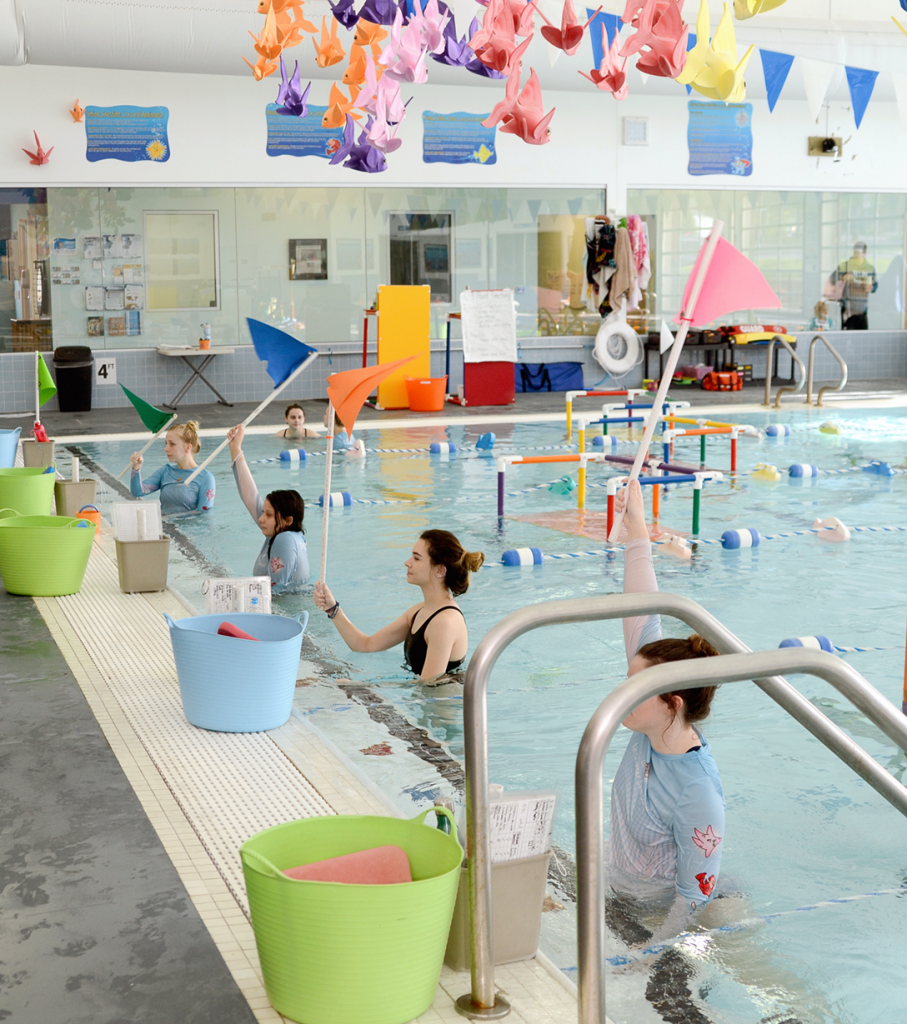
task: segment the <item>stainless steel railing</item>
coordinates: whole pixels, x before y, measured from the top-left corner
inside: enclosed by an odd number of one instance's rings
[[[495,993],[492,944],[491,865],[488,813],[488,726],[487,691],[492,669],[504,650],[522,634],[546,626],[658,614],[670,615],[689,625],[723,653],[750,653],[750,649],[725,626],[694,601],[677,595],[660,592],[640,594],[624,594],[544,602],[518,610],[500,621],[482,639],[469,662],[464,689],[464,719],[469,903],[470,909],[471,991],[458,999],[456,1008],[465,1016],[477,1019],[495,1019],[509,1013],[507,1002]],[[904,787],[864,752],[862,748],[779,675],[756,680],[756,684],[901,812],[907,811]],[[907,748],[907,719],[895,712],[890,704],[870,689],[855,701],[856,706],[898,745]]]
[[[829,385],[819,389],[816,401],[816,407],[821,406],[823,395],[827,392],[842,392],[848,380],[848,367],[843,358],[826,337],[822,333],[814,335],[809,345],[806,396],[806,405],[810,405],[813,385],[814,365],[814,355],[816,343],[822,341],[825,346],[838,363],[841,369],[842,376],[840,382],[834,386]]]
[[[634,707],[652,696],[673,690],[741,681],[788,672],[807,673],[824,679],[858,706],[882,700],[868,682],[846,663],[823,651],[801,648],[784,648],[778,650],[726,655],[715,658],[661,664],[641,671],[620,685],[603,701],[591,719],[580,744],[576,764],[576,853],[577,875],[579,1024],[602,1024],[606,1023],[605,974],[605,903],[606,883],[603,860],[604,793],[603,776],[604,759],[618,726]],[[907,817],[907,789],[899,784],[900,796],[891,802]],[[902,748],[907,738],[907,718],[902,717],[899,743]]]
[[[802,390],[806,379],[806,370],[802,361],[786,340],[779,335],[775,335],[766,345],[766,376],[764,406],[771,406],[771,394],[774,347],[776,343],[784,347],[799,368],[799,380],[795,387],[782,387],[778,389],[775,398],[775,408],[779,408],[782,394],[787,393],[796,394]]]

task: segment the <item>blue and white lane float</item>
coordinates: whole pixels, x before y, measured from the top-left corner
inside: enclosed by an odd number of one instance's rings
[[[307,453],[304,448],[281,451],[279,455],[279,461],[284,462],[296,463],[307,460]]]
[[[453,442],[432,442],[430,446],[430,454],[456,454],[457,450],[457,445]]]
[[[765,428],[765,436],[778,438],[779,437],[788,437],[791,433],[791,428],[789,425],[771,424]]]
[[[504,552],[501,559],[501,564],[507,566],[526,566],[539,565],[543,564],[545,557],[542,552],[538,547],[527,547],[523,548],[511,549]]]
[[[806,478],[817,477],[821,471],[816,466],[808,464],[792,464],[788,470],[790,478]]]
[[[720,542],[725,550],[734,550],[758,547],[762,539],[758,530],[748,528],[725,531],[721,536]]]
[[[828,653],[834,653],[835,649],[829,639],[821,634],[814,636],[810,636],[784,639],[779,645],[779,648],[791,648],[798,647],[824,651]]]
[[[349,492],[331,492],[328,496],[328,503],[329,507],[352,506],[353,502],[353,498]],[[323,494],[319,496],[317,504],[323,508],[325,501],[325,496]]]

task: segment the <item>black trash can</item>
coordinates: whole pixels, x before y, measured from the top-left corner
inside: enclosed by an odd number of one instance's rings
[[[92,349],[86,346],[63,346],[54,350],[53,359],[56,380],[59,409],[64,412],[79,412],[91,410],[92,386],[94,367]]]

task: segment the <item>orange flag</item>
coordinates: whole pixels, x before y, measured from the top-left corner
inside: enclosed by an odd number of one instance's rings
[[[355,421],[365,401],[378,384],[401,366],[416,357],[411,356],[391,362],[334,373],[327,377],[327,394],[338,417],[351,436]]]

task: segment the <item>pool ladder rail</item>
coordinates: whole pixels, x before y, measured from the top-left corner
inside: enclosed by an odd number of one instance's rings
[[[754,652],[698,603],[676,594],[654,592],[541,602],[514,612],[495,625],[480,642],[467,668],[463,700],[467,800],[468,882],[471,929],[471,991],[457,1000],[457,1008],[463,1016],[480,1020],[502,1019],[509,1012],[508,1003],[495,992],[492,940],[490,829],[488,811],[488,685],[493,667],[505,649],[524,633],[546,626],[665,614],[685,622],[721,652],[721,657],[666,663],[644,669],[614,689],[595,712],[582,738],[576,761],[576,845],[578,933],[578,1024],[606,1024],[603,832],[603,763],[611,741],[621,721],[636,705],[656,694],[683,688],[751,680],[907,818],[907,789],[779,674],[784,671],[815,675],[829,682],[901,749],[907,749],[907,719],[847,663],[825,652],[802,647]]]
[[[848,368],[846,362],[824,334],[816,333],[811,340],[808,355],[808,368],[805,369],[802,361],[787,341],[779,335],[775,335],[766,345],[766,376],[764,406],[771,407],[771,388],[774,347],[776,342],[783,346],[799,368],[799,379],[795,387],[780,387],[776,393],[774,403],[774,408],[780,408],[782,395],[787,393],[796,394],[801,392],[806,383],[806,406],[810,405],[814,378],[815,350],[817,342],[821,341],[839,364],[841,371],[841,378],[837,385],[829,385],[819,389],[815,406],[821,406],[823,397],[826,392],[842,392],[848,381]]]

